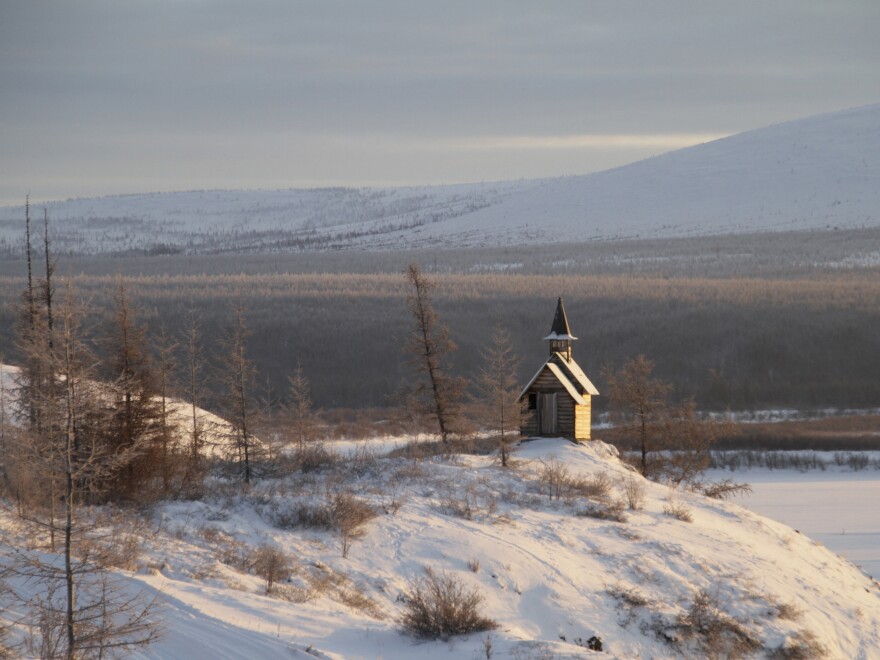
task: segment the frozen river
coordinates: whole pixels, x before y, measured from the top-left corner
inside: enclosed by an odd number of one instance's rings
[[[874,470],[859,472],[775,470],[755,469],[756,470],[731,472],[716,470],[706,475],[713,481],[727,478],[751,484],[753,493],[733,500],[760,514],[784,523],[803,533],[856,564],[875,579],[880,579],[880,473]]]

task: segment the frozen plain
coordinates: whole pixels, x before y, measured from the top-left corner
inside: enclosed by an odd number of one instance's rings
[[[710,480],[729,478],[750,484],[753,492],[734,501],[739,504],[761,515],[781,522],[806,535],[849,560],[875,579],[880,579],[880,472],[869,470],[856,472],[831,470],[802,472],[791,470],[752,469],[748,471],[729,472],[716,469],[708,475]]]

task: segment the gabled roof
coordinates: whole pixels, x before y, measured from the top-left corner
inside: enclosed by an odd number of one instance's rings
[[[552,362],[548,362],[547,366],[565,388],[578,405],[585,405],[586,401],[566,375],[558,365]]]
[[[585,405],[586,401],[581,394],[581,390],[592,396],[600,395],[598,391],[575,362],[566,360],[562,354],[554,352],[537,371],[521,392],[517,400],[521,401],[531,387],[545,369],[549,369],[566,390],[579,405]]]
[[[550,333],[544,340],[573,340],[578,339],[571,334],[569,325],[564,307],[562,298],[559,297]]]
[[[562,365],[580,385],[584,391],[592,396],[598,396],[599,392],[585,374],[577,363],[573,360],[566,360],[559,354],[556,355],[560,355]]]

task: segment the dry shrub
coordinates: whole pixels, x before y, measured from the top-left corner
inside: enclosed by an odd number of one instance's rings
[[[417,480],[423,479],[429,474],[418,460],[406,461],[397,465],[396,469],[392,472],[391,479],[400,483],[406,483]]]
[[[378,603],[367,595],[363,590],[352,584],[349,584],[338,590],[337,597],[340,602],[353,609],[379,620],[384,619],[385,615]]]
[[[266,581],[266,594],[273,593],[276,583],[288,579],[293,569],[289,556],[280,549],[270,544],[263,544],[254,551],[252,562],[254,572]]]
[[[471,521],[481,514],[493,515],[497,510],[497,500],[492,493],[481,493],[475,483],[470,483],[465,487],[448,484],[441,496],[440,507],[445,513]]]
[[[550,499],[560,499],[566,491],[570,479],[568,468],[556,458],[551,458],[546,461],[541,461],[541,469],[538,480]]]
[[[215,556],[220,562],[237,570],[244,572],[250,572],[253,567],[253,560],[252,547],[241,541],[228,536],[227,538],[215,551]]]
[[[598,473],[588,477],[577,476],[570,478],[567,484],[568,490],[574,494],[594,500],[605,501],[609,499],[612,491],[612,482],[609,476],[604,473]]]
[[[344,459],[335,452],[327,449],[324,443],[318,442],[314,443],[308,443],[297,449],[290,457],[291,468],[296,471],[307,473],[326,469],[339,467]]]
[[[343,604],[377,619],[383,619],[385,615],[376,601],[371,598],[345,574],[319,562],[315,562],[304,572],[308,588],[299,590],[305,598],[297,602],[304,602],[320,595],[324,595],[332,600]],[[289,589],[288,585],[284,585],[285,591]]]
[[[668,516],[672,517],[684,522],[693,522],[693,516],[691,510],[681,503],[674,502],[670,502],[664,506],[663,513]]]
[[[481,615],[478,609],[484,598],[475,587],[468,591],[460,580],[443,572],[438,573],[427,567],[424,576],[412,580],[405,595],[405,610],[401,622],[406,631],[418,637],[428,639],[447,639],[452,636],[495,629],[499,625],[494,621]]]
[[[582,517],[588,517],[603,520],[608,520],[616,522],[626,522],[627,518],[624,512],[624,503],[620,501],[614,501],[607,503],[591,503],[585,507],[577,511],[576,515]]]
[[[791,637],[787,638],[783,644],[770,652],[767,657],[782,660],[813,660],[824,657],[828,654],[828,650],[820,643],[815,634],[811,631],[799,631]]]
[[[271,596],[288,602],[300,604],[307,602],[313,599],[318,595],[316,591],[310,587],[304,587],[286,584],[274,584]]]
[[[697,593],[689,610],[678,618],[676,626],[685,639],[696,638],[698,648],[702,656],[708,658],[739,658],[752,655],[762,647],[761,643],[749,634],[743,624],[722,611],[717,598],[704,589]]]
[[[479,573],[481,566],[479,559],[473,558],[467,561],[467,565],[470,571],[474,573]]]
[[[347,557],[354,540],[362,537],[364,533],[364,525],[378,515],[373,507],[348,492],[337,493],[331,500],[331,509],[335,525],[340,537],[342,556]]]
[[[288,530],[303,527],[330,530],[334,528],[334,519],[331,505],[327,502],[315,504],[299,501],[280,504],[274,503],[268,513],[269,520],[276,528]]]
[[[104,515],[97,517],[87,536],[83,537],[75,550],[81,559],[89,561],[102,568],[119,568],[125,570],[135,570],[143,550],[144,538],[152,534],[148,522],[137,515],[119,511],[112,511]]]
[[[720,482],[695,484],[695,490],[710,498],[724,500],[737,496],[750,494],[752,490],[749,484],[741,483],[736,483],[729,479],[726,479]]]
[[[803,614],[803,611],[795,605],[791,603],[777,603],[775,606],[775,611],[777,618],[784,620],[795,621],[801,618]]]
[[[329,496],[325,502],[317,504],[302,502],[289,503],[285,506],[275,504],[269,511],[267,515],[273,525],[280,529],[294,529],[300,527],[314,528],[338,532],[341,540],[343,557],[347,557],[353,541],[363,536],[363,526],[378,515],[377,511],[366,502],[346,490]]]
[[[644,609],[648,611],[654,610],[656,604],[649,600],[644,594],[634,587],[617,584],[604,589],[608,594],[617,601],[616,609],[621,613],[623,619],[619,622],[621,626],[626,626],[637,618],[638,610]]]
[[[481,453],[476,451],[474,442],[470,439],[450,438],[446,443],[441,440],[431,441],[411,441],[400,447],[393,449],[385,455],[389,458],[404,458],[416,460],[437,457],[448,459],[458,454],[466,454]],[[492,449],[497,448],[493,445]],[[488,451],[484,453],[492,453]]]
[[[346,459],[346,466],[348,473],[356,476],[377,475],[382,467],[376,452],[365,442],[358,445],[348,452]]]
[[[624,586],[618,584],[606,588],[606,592],[620,603],[631,608],[640,607],[646,607],[650,601],[640,592],[636,588]]]
[[[618,483],[619,489],[629,509],[635,511],[641,510],[643,506],[645,497],[645,488],[644,481],[639,477],[633,474],[629,474]]]

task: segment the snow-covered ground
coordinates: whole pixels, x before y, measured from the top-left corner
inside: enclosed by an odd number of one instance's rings
[[[397,622],[408,582],[427,566],[453,574],[485,596],[485,613],[501,624],[491,635],[497,657],[582,657],[587,652],[574,642],[598,635],[610,657],[664,657],[695,654],[694,645],[674,649],[657,635],[675,635],[675,619],[686,612],[699,589],[713,594],[725,612],[745,622],[769,650],[804,629],[814,632],[835,658],[880,657],[880,602],[877,585],[848,563],[802,534],[737,507],[640,481],[647,492],[643,510],[628,512],[626,523],[576,515],[590,504],[583,498],[551,500],[536,481],[545,464],[565,466],[569,473],[589,477],[604,473],[616,484],[632,476],[602,443],[581,448],[559,440],[541,440],[523,444],[515,454],[520,467],[512,473],[501,470],[488,456],[420,461],[380,459],[346,484],[384,510],[343,560],[336,537],[325,532],[278,528],[292,494],[269,488],[261,495],[216,502],[168,504],[163,510],[164,537],[148,551],[155,571],[135,578],[161,591],[175,612],[166,640],[144,654],[148,657],[179,657],[182,640],[199,639],[202,650],[224,647],[232,658],[250,636],[304,651],[307,647],[331,657],[400,658],[479,657],[485,633],[449,642],[422,642],[400,634]],[[296,557],[300,571],[293,581],[298,586],[317,572],[340,577],[344,592],[330,590],[306,602],[293,604],[264,596],[260,580],[221,562],[210,539],[232,538],[252,546],[269,541]],[[783,603],[802,612],[794,622],[768,615]],[[663,513],[672,505],[688,508],[694,522],[684,522]],[[368,598],[359,608],[344,605],[346,588]],[[377,483],[394,484],[395,492],[375,495]],[[647,604],[634,606],[625,601],[635,594]],[[390,506],[390,497],[399,499],[400,509]]]
[[[515,451],[516,468],[505,471],[489,456],[406,457],[388,458],[366,452],[329,470],[299,473],[282,480],[264,480],[249,490],[221,487],[202,500],[159,504],[133,580],[161,596],[166,633],[159,643],[132,656],[147,658],[270,658],[279,657],[380,658],[484,658],[487,639],[496,658],[590,658],[583,644],[594,635],[602,638],[607,658],[704,656],[699,635],[685,640],[685,617],[702,592],[724,617],[732,617],[766,653],[814,635],[832,658],[880,658],[880,601],[877,584],[851,564],[803,534],[737,506],[643,481],[619,462],[610,448],[599,442],[579,447],[561,439],[525,442]],[[497,630],[444,641],[423,641],[402,633],[399,622],[410,580],[423,574],[425,566],[451,575],[483,596],[482,612],[499,623]],[[298,523],[298,507],[320,506],[340,490],[349,491],[379,512],[343,558],[339,534]],[[248,562],[257,546],[268,543],[286,552],[294,560],[294,573],[278,595],[269,595]],[[552,498],[544,474],[548,465],[591,483],[606,476],[612,486],[607,498],[574,490]],[[600,517],[628,480],[644,489],[644,504],[618,520]]]

